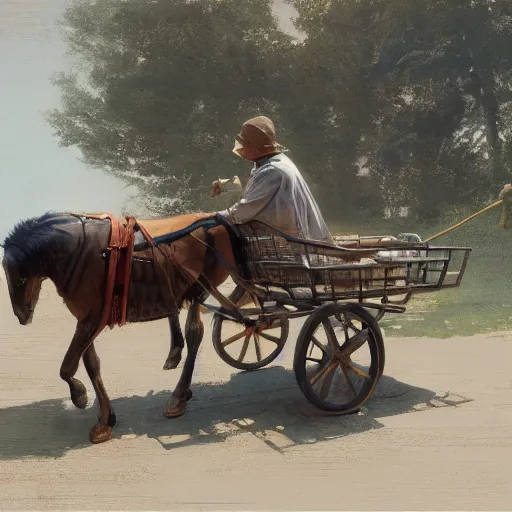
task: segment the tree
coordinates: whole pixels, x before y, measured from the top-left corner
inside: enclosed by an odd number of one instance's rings
[[[96,0],[77,0],[66,12],[63,23],[71,52],[84,65],[79,72],[58,75],[56,82],[62,92],[64,107],[47,115],[63,145],[79,147],[88,163],[136,184],[158,214],[219,207],[207,199],[212,180],[239,172],[240,163],[230,151],[241,121],[258,114],[271,115],[278,128],[280,142],[291,148],[294,160],[305,174],[327,217],[382,216],[383,210],[406,206],[421,220],[435,220],[446,207],[488,200],[507,177],[512,158],[511,132],[512,4],[504,0],[289,0],[298,9],[297,27],[307,36],[296,43],[280,31],[271,11],[271,0],[257,0],[242,3],[231,0]]]
[[[505,1],[423,0],[408,2],[403,0],[329,1],[294,0],[294,4],[299,13],[298,25],[307,35],[304,45],[304,55],[314,55],[316,68],[328,70],[329,79],[342,94],[329,94],[330,109],[338,114],[353,133],[351,159],[364,159],[373,191],[373,202],[380,195],[387,207],[410,206],[419,217],[436,217],[446,205],[483,199],[508,175],[506,168],[511,163],[506,116],[510,110],[510,90],[512,47],[512,20],[510,3]],[[324,153],[333,153],[346,143],[346,130],[333,137]]]
[[[387,20],[392,26],[380,48],[380,62],[377,68],[394,81],[400,81],[405,86],[422,86],[427,93],[434,90],[441,103],[448,93],[454,98],[454,93],[460,96],[456,101],[460,104],[465,103],[464,116],[458,115],[459,125],[454,127],[454,132],[461,129],[461,121],[473,125],[473,134],[484,128],[486,149],[489,154],[493,178],[498,181],[507,177],[502,160],[502,137],[505,133],[506,124],[503,114],[511,100],[509,86],[512,76],[512,7],[509,2],[489,0],[438,0],[434,2],[423,0],[419,2],[408,3],[398,2],[399,10],[395,10],[393,20]]]
[[[279,31],[272,15],[270,0],[257,0],[241,3],[234,0],[170,1],[79,0],[67,9],[62,23],[70,50],[82,65],[81,70],[57,75],[55,82],[62,92],[63,108],[48,113],[47,117],[63,146],[78,146],[88,164],[116,175],[151,196],[151,203],[168,212],[207,206],[211,182],[219,176],[228,176],[240,169],[231,150],[242,120],[260,113],[272,114],[286,92],[287,70],[282,64],[291,48],[291,38]]]
[[[298,161],[307,172],[311,172],[318,183],[324,185],[320,203],[328,217],[382,216],[384,202],[378,186],[373,186],[361,171],[361,158],[366,156],[360,152],[361,143],[373,126],[375,113],[381,111],[383,98],[378,95],[377,85],[367,78],[372,66],[374,44],[371,39],[361,38],[361,22],[368,13],[365,3],[351,2],[338,3],[323,1],[298,0],[293,2],[299,14],[296,25],[307,37],[297,48],[294,74],[296,84],[288,105],[286,122],[292,132]]]

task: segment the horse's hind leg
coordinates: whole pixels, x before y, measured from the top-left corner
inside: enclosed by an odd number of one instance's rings
[[[179,313],[168,317],[170,328],[170,350],[166,361],[163,367],[164,370],[176,369],[181,360],[182,356],[182,351],[184,347],[184,340],[179,321]]]
[[[69,384],[71,399],[76,408],[85,409],[88,401],[86,388],[82,382],[74,377],[79,365],[80,358],[88,346],[95,330],[94,326],[87,322],[80,322],[77,326],[74,336],[63,360],[60,371],[60,377]]]
[[[185,334],[187,346],[187,355],[180,379],[176,387],[166,405],[163,412],[165,417],[172,418],[180,416],[184,413],[187,401],[191,398],[192,394],[190,387],[196,358],[202,339],[204,331],[203,324],[200,318],[200,306],[199,302],[194,301],[191,306],[188,313],[186,325],[186,332]]]
[[[95,349],[94,342],[86,349],[83,355],[83,359],[84,365],[93,385],[98,401],[100,413],[98,417],[98,423],[90,430],[89,438],[92,443],[102,443],[112,438],[112,429],[116,423],[116,417],[102,380],[100,373],[100,361]]]

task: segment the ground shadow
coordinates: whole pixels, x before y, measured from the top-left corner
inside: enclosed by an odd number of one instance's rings
[[[281,451],[300,444],[313,443],[355,434],[383,427],[375,418],[406,413],[427,408],[436,397],[433,391],[405,384],[387,376],[383,376],[374,394],[361,413],[348,416],[327,416],[307,402],[298,387],[291,371],[279,366],[250,373],[234,373],[226,383],[202,383],[193,385],[193,397],[184,416],[169,421],[162,416],[162,409],[171,391],[151,392],[146,396],[133,396],[112,400],[119,421],[114,430],[116,439],[144,435],[158,440],[165,449],[223,441],[229,436],[248,432],[258,437],[271,448]],[[14,459],[28,457],[60,457],[70,450],[89,446],[88,431],[96,419],[96,405],[83,411],[72,408],[69,401],[55,399],[0,410],[0,459]]]

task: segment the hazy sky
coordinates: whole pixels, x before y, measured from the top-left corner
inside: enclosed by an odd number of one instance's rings
[[[41,214],[49,210],[108,211],[114,214],[120,214],[121,206],[127,195],[127,190],[123,190],[124,183],[99,171],[89,169],[79,161],[80,154],[77,150],[61,148],[42,116],[42,111],[58,106],[60,100],[58,90],[50,83],[49,78],[52,73],[66,69],[65,46],[54,24],[67,4],[67,0],[0,0],[0,153],[1,157],[0,176],[0,242],[13,224],[21,219]],[[291,12],[283,0],[275,0],[276,11],[289,18]],[[286,19],[284,27],[290,29],[291,25]]]
[[[42,111],[59,105],[59,92],[49,81],[50,74],[65,67],[64,53],[66,49],[54,24],[65,6],[65,0],[1,0],[0,5],[0,139],[1,157],[0,178],[0,241],[4,238],[11,226],[20,219],[41,214],[48,210],[109,211],[118,214],[125,194],[123,183],[98,171],[90,170],[78,160],[79,152],[73,149],[65,149],[58,146],[57,140],[41,115]]]

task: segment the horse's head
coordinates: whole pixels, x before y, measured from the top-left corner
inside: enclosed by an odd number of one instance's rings
[[[12,308],[21,325],[27,325],[31,323],[34,311],[40,294],[43,278],[38,276],[32,276],[25,270],[17,268],[17,266],[11,263],[7,248],[2,262],[6,277]]]
[[[56,236],[64,237],[63,232],[58,229],[58,225],[70,222],[70,217],[50,213],[37,218],[25,220],[17,224],[5,240],[3,245],[4,251],[2,264],[5,272],[11,302],[14,314],[22,325],[26,325],[31,322],[34,310],[39,298],[42,282],[45,278],[50,277],[49,272],[62,248],[54,242],[59,240]]]

